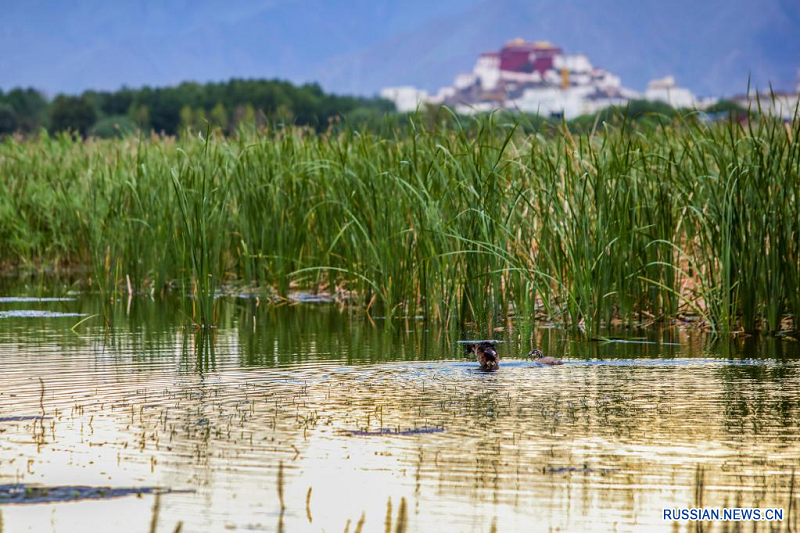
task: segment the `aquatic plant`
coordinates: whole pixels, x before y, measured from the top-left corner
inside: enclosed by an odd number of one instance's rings
[[[214,299],[223,283],[240,283],[286,296],[297,287],[346,295],[373,316],[416,316],[446,324],[476,322],[490,326],[513,314],[559,322],[599,338],[603,327],[618,321],[636,325],[694,314],[717,332],[778,330],[800,314],[800,120],[786,122],[761,115],[748,122],[705,123],[690,116],[656,117],[646,125],[632,124],[623,116],[578,134],[562,126],[538,131],[506,114],[469,118],[427,114],[397,124],[388,119],[378,133],[338,125],[322,132],[300,127],[242,128],[236,137],[162,137],[83,140],[65,135],[24,140],[8,138],[0,145],[0,262],[27,270],[47,265],[66,271],[107,294],[149,292],[156,295],[176,286],[191,297],[191,320],[201,326],[215,324]]]
[[[225,268],[224,254],[226,250],[225,244],[229,237],[226,230],[229,177],[227,163],[232,159],[221,157],[215,146],[211,147],[208,138],[204,142],[202,155],[197,158],[184,158],[180,167],[172,170],[172,182],[182,225],[175,232],[174,242],[183,260],[179,263],[189,270],[190,275],[181,278],[192,282],[190,289],[196,305],[192,309],[193,320],[203,326],[215,325],[214,306],[217,287]]]

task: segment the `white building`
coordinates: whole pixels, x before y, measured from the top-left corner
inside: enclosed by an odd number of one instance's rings
[[[649,82],[645,95],[645,99],[653,101],[661,101],[666,103],[675,108],[692,108],[697,106],[697,98],[689,89],[677,87],[673,76],[667,76],[660,79],[656,79]]]
[[[640,97],[637,93],[623,87],[619,77],[603,69],[594,67],[585,54],[567,54],[559,47],[547,42],[527,42],[521,39],[507,42],[500,51],[483,53],[478,58],[471,72],[457,75],[452,86],[441,88],[434,97],[412,87],[396,87],[383,90],[380,95],[394,102],[400,112],[414,111],[423,102],[450,106],[460,113],[472,114],[504,108],[542,115],[573,118],[582,114],[593,113],[612,105],[625,105],[628,100]],[[649,97],[666,101],[675,106],[691,106],[695,99],[687,90],[675,87],[674,79],[670,77],[651,83]]]
[[[621,83],[621,78],[603,69],[595,69],[590,74],[592,79],[592,83],[601,89],[609,91],[624,90]]]
[[[426,91],[417,89],[411,86],[403,86],[399,87],[391,87],[385,88],[380,92],[380,96],[385,99],[394,102],[397,111],[403,113],[415,111],[421,105],[428,101],[428,95]]]
[[[494,51],[481,54],[473,70],[474,75],[479,81],[482,89],[486,91],[493,91],[496,87],[500,79],[501,70],[500,69],[500,55]]]
[[[797,93],[769,92],[755,92],[746,97],[746,96],[734,98],[741,106],[752,111],[784,118],[786,120],[792,120],[797,110],[800,109],[800,89]]]
[[[429,103],[438,105],[443,103],[448,99],[455,97],[457,90],[453,87],[443,87],[439,89],[437,94],[429,97],[427,101]]]
[[[513,107],[521,111],[546,117],[551,116],[560,116],[569,120],[585,114],[591,114],[611,106],[624,106],[630,98],[619,93],[613,94],[602,91],[591,85],[582,85],[563,89],[556,87],[531,88],[525,90],[520,98],[509,102],[507,107]]]
[[[499,109],[495,102],[476,102],[474,103],[459,103],[455,104],[454,109],[458,114],[465,115],[471,115],[479,113],[487,113]]]
[[[752,111],[782,117],[783,119],[791,121],[800,110],[800,68],[797,71],[797,85],[794,93],[790,92],[783,92],[768,90],[756,90],[745,96],[738,96],[733,99],[741,106]]]
[[[523,112],[534,114],[545,117],[554,116],[562,116],[566,118],[572,118],[581,114],[580,111],[581,107],[580,98],[577,91],[567,90],[563,90],[557,87],[543,87],[535,88],[525,89],[521,97],[509,103]]]
[[[476,75],[472,73],[463,73],[457,75],[455,79],[453,87],[457,90],[463,90],[468,88],[472,86],[476,83],[477,79]]]
[[[563,54],[555,57],[553,61],[553,67],[558,70],[565,69],[573,73],[590,73],[593,69],[592,65],[587,56],[583,54]]]

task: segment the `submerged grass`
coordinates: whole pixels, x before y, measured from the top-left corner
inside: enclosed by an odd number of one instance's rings
[[[6,139],[0,146],[0,259],[13,266],[82,265],[81,279],[109,294],[124,290],[160,292],[175,286],[193,296],[191,318],[198,326],[215,323],[214,298],[221,284],[237,281],[286,295],[296,286],[345,291],[372,314],[403,316],[420,314],[443,323],[477,321],[493,323],[512,313],[570,324],[595,337],[614,319],[636,324],[693,313],[719,332],[777,330],[800,315],[800,120],[785,122],[764,117],[757,121],[708,124],[685,117],[653,128],[634,128],[629,123],[603,124],[585,134],[573,134],[565,129],[531,134],[494,116],[471,119],[450,118],[446,125],[388,124],[380,135],[343,128],[317,133],[303,128],[284,128],[223,138],[209,131],[197,138],[152,138],[105,141],[43,136],[34,140]]]

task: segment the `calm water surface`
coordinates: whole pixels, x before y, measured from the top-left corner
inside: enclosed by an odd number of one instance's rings
[[[105,309],[97,296],[48,294],[50,301],[8,299],[32,293],[15,287],[0,297],[0,485],[21,484],[29,488],[70,486],[162,488],[177,491],[159,496],[156,530],[172,532],[180,521],[184,531],[355,531],[362,520],[361,531],[486,531],[675,530],[675,524],[660,521],[662,507],[788,507],[794,471],[800,464],[800,355],[795,342],[750,338],[715,344],[701,332],[621,330],[613,334],[629,342],[582,342],[564,331],[509,322],[500,330],[444,331],[416,319],[372,322],[333,305],[308,304],[275,308],[232,297],[221,303],[221,326],[203,338],[185,327],[184,303],[139,298]],[[0,505],[1,531],[151,531],[156,497],[145,493],[110,499]],[[500,371],[486,374],[461,355],[460,337],[502,337]],[[566,360],[562,367],[541,367],[520,357],[534,346]],[[790,521],[756,526],[787,530]],[[678,524],[677,530],[694,530],[695,524]],[[706,524],[706,530],[722,530],[722,524]]]

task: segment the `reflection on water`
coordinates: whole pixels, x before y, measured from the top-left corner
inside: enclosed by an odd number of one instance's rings
[[[134,495],[140,497],[144,494],[159,494],[166,493],[170,491],[149,487],[138,487],[132,488],[106,487],[70,486],[45,486],[18,484],[0,485],[0,504],[31,505],[29,504],[75,501],[90,499],[108,499]]]
[[[256,301],[231,298],[223,304],[220,327],[203,336],[186,327],[180,304],[138,299],[105,308],[97,298],[80,297],[73,301],[0,301],[0,392],[0,485],[116,487],[161,487],[179,492],[161,495],[156,516],[153,495],[74,502],[0,507],[6,531],[146,531],[155,517],[159,531],[172,531],[180,521],[184,530],[312,531],[385,530],[431,531],[631,530],[645,527],[673,531],[673,524],[661,522],[661,508],[744,506],[788,508],[800,452],[800,359],[795,342],[754,338],[714,344],[699,331],[614,331],[613,338],[632,342],[583,342],[560,330],[505,323],[502,333],[443,331],[416,319],[372,322],[333,305],[259,306]],[[502,336],[500,371],[480,373],[475,362],[463,358],[458,339]],[[566,360],[561,367],[542,367],[521,357],[534,346]],[[14,310],[34,310],[93,317],[71,331],[80,318],[14,316]],[[797,515],[797,501],[792,518],[772,527],[786,530]]]

